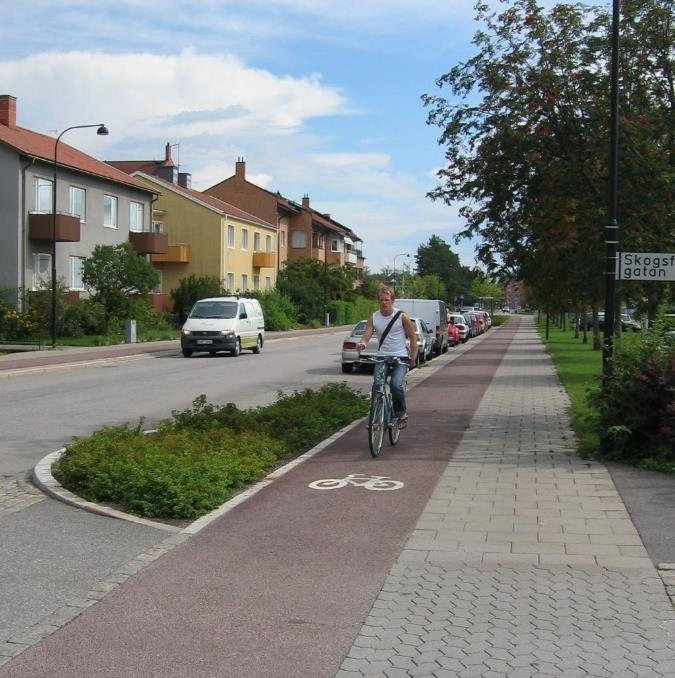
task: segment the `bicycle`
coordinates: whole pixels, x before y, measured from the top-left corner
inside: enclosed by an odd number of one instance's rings
[[[398,442],[400,435],[399,418],[394,416],[392,397],[389,384],[389,369],[385,369],[385,377],[382,386],[372,394],[368,425],[370,453],[374,457],[379,457],[384,437],[385,427],[387,431],[390,444],[394,447]],[[399,362],[400,358],[387,358],[383,360],[388,366]]]

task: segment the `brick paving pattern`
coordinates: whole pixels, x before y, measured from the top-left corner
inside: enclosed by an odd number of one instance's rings
[[[562,676],[569,678],[580,676],[648,678],[675,676],[675,611],[664,586],[674,574],[664,571],[662,580],[650,559],[605,466],[574,457],[575,443],[566,413],[568,399],[530,319],[525,319],[487,391],[457,451],[451,460],[338,673],[337,678],[356,676],[415,676],[471,678]]]
[[[4,514],[14,513],[34,504],[44,500],[45,496],[27,480],[26,480],[23,474],[19,476],[10,476],[0,477],[0,517]]]

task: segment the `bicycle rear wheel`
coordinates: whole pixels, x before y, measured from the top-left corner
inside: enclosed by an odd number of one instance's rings
[[[369,446],[371,454],[374,458],[380,455],[384,434],[384,399],[382,394],[376,394],[371,401],[371,405],[368,428],[369,436]]]

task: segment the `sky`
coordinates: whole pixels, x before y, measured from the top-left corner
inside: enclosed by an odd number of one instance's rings
[[[244,157],[248,180],[298,202],[307,194],[312,207],[352,229],[362,240],[366,266],[372,271],[414,264],[416,249],[435,233],[448,243],[464,265],[474,266],[474,242],[453,240],[463,225],[457,207],[433,202],[425,195],[436,186],[435,172],[444,164],[443,148],[438,145],[439,128],[428,126],[420,95],[440,92],[434,81],[473,53],[474,0],[134,0],[0,0],[0,93],[17,97],[17,125],[51,135],[73,125],[104,123],[110,129],[109,137],[97,137],[94,130],[72,130],[62,140],[101,160],[162,160],[166,143],[170,143],[181,170],[192,174],[192,187],[200,191],[232,175],[237,158]]]

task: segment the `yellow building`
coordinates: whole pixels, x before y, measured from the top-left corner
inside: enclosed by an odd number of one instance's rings
[[[277,257],[277,227],[264,221],[214,197],[142,172],[134,172],[133,176],[146,184],[160,195],[153,205],[153,226],[168,235],[169,250],[166,254],[152,255],[153,265],[160,275],[160,293],[167,295],[180,284],[180,280],[193,275],[199,277],[212,276],[217,278],[229,293],[271,289],[276,285]]]

